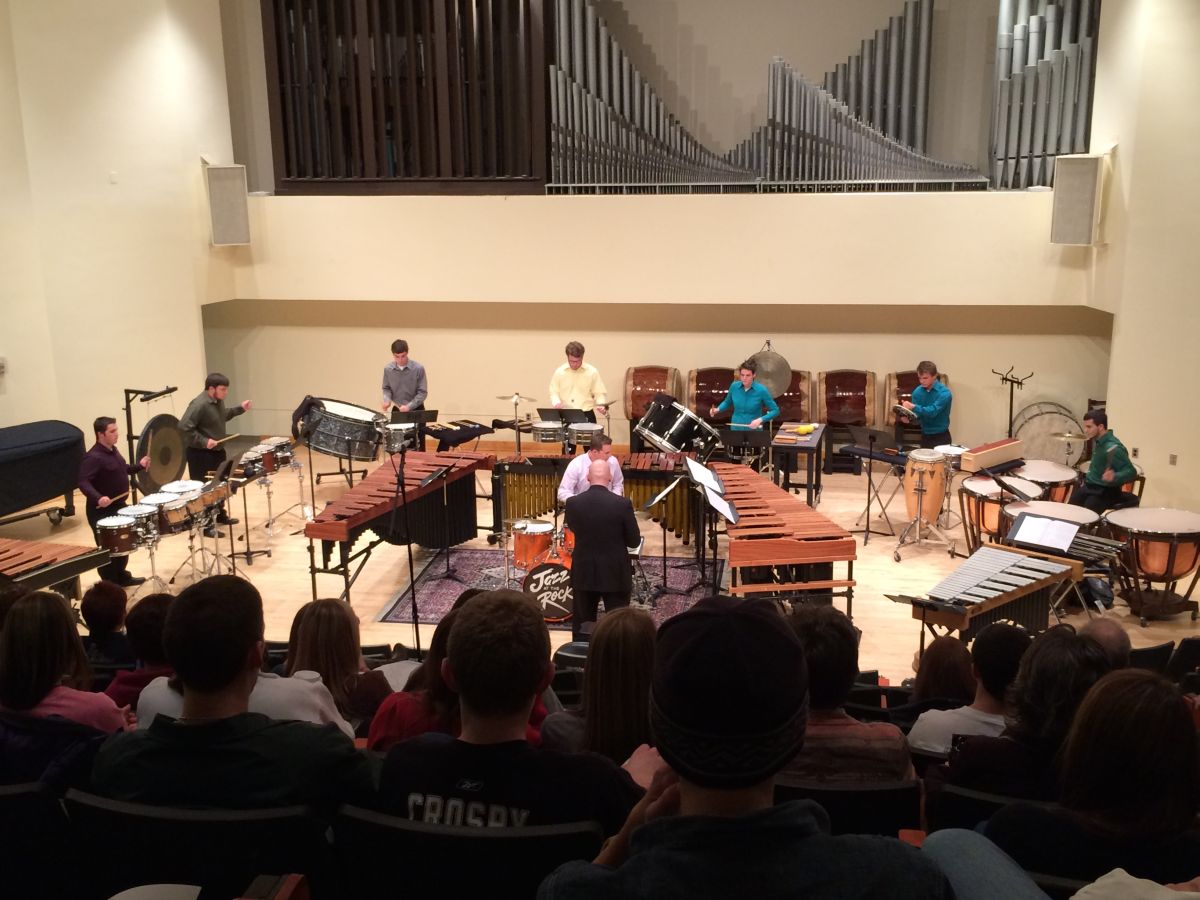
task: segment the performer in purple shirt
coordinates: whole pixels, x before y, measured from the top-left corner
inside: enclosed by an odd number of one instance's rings
[[[147,455],[134,465],[128,465],[116,447],[119,437],[118,429],[115,418],[101,416],[94,420],[96,442],[83,458],[79,474],[79,487],[86,499],[86,517],[98,542],[97,523],[100,519],[117,514],[126,504],[125,499],[130,489],[129,476],[149,466],[150,460]],[[133,586],[143,583],[145,579],[131,576],[127,571],[128,555],[111,557],[111,561],[97,570],[100,577],[123,586]]]

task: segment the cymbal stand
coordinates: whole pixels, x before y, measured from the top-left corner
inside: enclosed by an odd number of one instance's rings
[[[273,533],[274,526],[277,521],[285,516],[290,516],[300,522],[301,530],[306,522],[312,521],[315,505],[315,498],[311,506],[305,503],[304,488],[303,463],[294,456],[286,466],[296,472],[298,484],[298,501],[292,504],[274,516],[269,516],[266,525],[269,534]],[[299,516],[291,511],[297,508],[301,509]]]
[[[929,522],[925,517],[923,506],[924,497],[928,490],[925,486],[925,471],[919,468],[916,473],[918,481],[914,491],[916,495],[916,513],[913,519],[908,523],[900,534],[893,556],[896,563],[901,561],[900,549],[907,544],[922,546],[927,542],[945,546],[952,557],[954,553],[954,541],[935,523]]]
[[[150,566],[151,574],[135,593],[135,596],[142,594],[168,592],[168,583],[157,574],[156,563],[156,550],[160,537],[156,528],[151,527],[144,533],[147,539],[145,545],[150,558]]]

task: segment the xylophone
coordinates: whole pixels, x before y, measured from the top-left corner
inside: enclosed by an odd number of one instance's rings
[[[736,506],[739,516],[738,524],[726,526],[729,542],[728,555],[731,572],[731,592],[738,596],[766,592],[797,596],[846,597],[848,615],[852,614],[853,563],[856,558],[856,543],[850,533],[810,507],[805,501],[744,466],[715,462],[711,467],[724,482],[727,498]],[[846,563],[845,578],[834,578],[834,564]]]
[[[1078,561],[1014,547],[983,546],[979,548],[953,572],[928,592],[928,598],[889,595],[890,599],[911,604],[913,618],[922,622],[921,647],[923,652],[926,630],[936,636],[935,626],[951,631],[957,630],[964,641],[969,641],[985,626],[997,621],[1012,621],[1035,634],[1048,628],[1050,610],[1057,607],[1058,593],[1064,593],[1083,578],[1083,564]]]
[[[408,452],[405,459],[403,496],[398,492],[397,473],[391,461],[386,462],[349,489],[305,526],[304,533],[309,538],[310,570],[314,600],[317,595],[316,574],[340,575],[345,583],[344,597],[348,599],[350,588],[375,547],[381,542],[400,544],[413,542],[428,548],[444,549],[475,537],[477,530],[474,471],[492,466],[492,456],[483,453],[451,451],[442,453]],[[375,533],[376,539],[364,548],[351,553],[351,547],[367,528]],[[423,480],[443,467],[450,467],[444,480],[440,478],[422,486]],[[317,565],[314,547],[315,539],[322,542],[321,566]],[[409,531],[405,529],[406,514],[400,507],[406,500]],[[333,564],[334,544],[338,546],[338,562]],[[359,564],[351,574],[351,564],[359,560]]]
[[[71,594],[76,598],[80,597],[79,584],[79,575],[105,564],[109,559],[109,551],[92,547],[49,543],[0,538],[0,573],[33,591],[71,581]]]
[[[552,512],[555,506],[557,488],[563,472],[573,457],[558,455],[525,455],[510,456],[496,462],[492,472],[493,494],[493,528],[499,533],[504,519],[535,518]],[[638,510],[674,477],[682,473],[682,455],[657,452],[613,454],[620,464],[625,481],[625,494]],[[690,538],[692,527],[692,502],[688,491],[675,489],[666,500],[666,526],[686,543]]]

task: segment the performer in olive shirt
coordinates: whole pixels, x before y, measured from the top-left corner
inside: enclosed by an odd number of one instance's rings
[[[99,543],[97,523],[100,519],[115,515],[126,505],[124,498],[130,491],[129,476],[149,466],[150,458],[145,456],[135,465],[128,465],[120,452],[116,448],[119,438],[117,421],[110,417],[98,417],[94,422],[95,443],[82,460],[79,473],[79,486],[86,499],[86,517]],[[128,555],[113,556],[108,563],[97,570],[101,578],[123,586],[134,586],[144,582],[144,578],[130,576],[127,571]]]
[[[190,402],[180,422],[180,427],[184,434],[190,476],[193,480],[207,481],[209,472],[215,470],[226,458],[226,454],[220,443],[227,436],[226,422],[250,409],[252,405],[251,401],[245,399],[239,406],[226,410],[225,403],[230,383],[228,377],[218,373],[210,373],[205,380],[205,390]],[[237,520],[228,517],[222,505],[216,521],[221,524],[236,524]]]

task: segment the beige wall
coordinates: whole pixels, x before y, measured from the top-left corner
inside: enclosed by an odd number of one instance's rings
[[[1200,510],[1200,424],[1193,412],[1200,387],[1195,345],[1200,318],[1197,308],[1200,261],[1195,249],[1200,232],[1200,172],[1196,170],[1194,149],[1200,139],[1200,80],[1197,76],[1195,48],[1200,45],[1200,5],[1190,0],[1162,0],[1156,3],[1105,0],[1101,18],[1102,52],[1098,65],[1093,150],[1115,144],[1106,218],[1107,245],[1096,252],[1095,276],[1098,304],[1116,309],[1108,397],[1112,427],[1129,447],[1137,447],[1148,478],[1144,505],[1167,505]],[[1177,454],[1178,465],[1170,466],[1169,455]]]
[[[156,388],[168,383],[197,391],[204,372],[200,303],[231,297],[230,267],[223,254],[210,250],[200,156],[227,163],[232,156],[216,4],[176,0],[101,5],[87,0],[6,0],[0,7],[0,175],[8,187],[0,216],[17,234],[16,246],[4,245],[18,262],[0,281],[16,298],[19,324],[3,338],[19,343],[18,364],[2,382],[5,419],[64,418],[85,429],[98,413],[118,414],[124,387]],[[135,422],[139,428],[147,408],[138,407]]]
[[[495,396],[519,391],[546,404],[548,375],[562,361],[565,342],[579,338],[588,349],[587,359],[599,368],[614,402],[623,398],[625,370],[632,365],[674,365],[685,374],[693,367],[732,366],[762,348],[766,338],[797,369],[859,368],[877,371],[880,393],[886,372],[913,368],[920,359],[932,357],[951,378],[956,395],[952,430],[957,439],[974,445],[1006,434],[1008,394],[990,368],[1037,372],[1028,389],[1017,396],[1017,408],[1038,400],[1055,400],[1082,413],[1088,399],[1104,389],[1107,368],[1109,316],[1084,309],[873,307],[851,310],[834,307],[713,306],[700,310],[667,305],[609,304],[603,307],[604,325],[576,316],[577,328],[565,322],[562,304],[306,302],[299,301],[237,301],[205,307],[205,330],[209,361],[233,378],[233,397],[255,399],[255,409],[238,423],[243,432],[283,434],[290,414],[306,393],[374,407],[391,340],[403,336],[430,374],[429,407],[439,409],[441,422],[465,417],[484,422],[512,414],[512,407]],[[612,428],[618,444],[629,440],[623,402],[615,403]],[[525,404],[521,411],[534,413],[536,404]]]
[[[781,304],[1078,305],[1086,301],[1088,250],[1049,244],[1052,197],[1049,191],[947,194],[571,197],[251,197],[252,247],[239,250],[235,296],[247,299],[318,299],[604,303],[762,303]]]
[[[6,358],[7,375],[0,375],[0,426],[57,416],[57,411],[47,412],[47,398],[57,397],[56,368],[48,350],[50,342],[41,261],[38,257],[32,192],[30,185],[10,22],[8,0],[0,0],[0,199],[0,322],[0,355]]]
[[[734,3],[723,0],[595,0],[596,10],[642,75],[647,78],[682,124],[713,150],[723,152],[744,139],[766,120],[767,66],[778,55],[813,82],[820,84],[824,74],[860,50],[861,41],[888,25],[889,17],[904,13],[903,0],[758,0]],[[929,150],[937,158],[981,165],[984,160],[995,40],[996,0],[936,0],[934,7],[933,40],[931,64]]]

